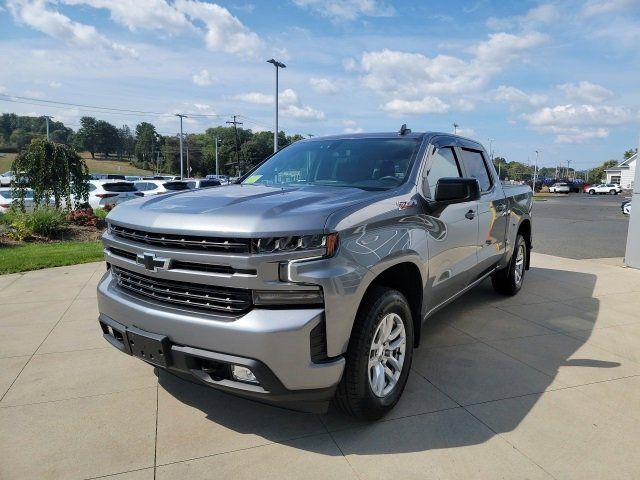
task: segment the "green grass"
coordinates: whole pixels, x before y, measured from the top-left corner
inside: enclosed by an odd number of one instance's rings
[[[67,241],[55,243],[30,243],[13,246],[0,246],[0,274],[14,273],[53,267],[71,265],[103,260],[103,248],[100,241]]]
[[[82,153],[81,155],[85,161],[91,173],[107,173],[129,175],[147,176],[153,174],[153,172],[149,170],[142,170],[131,165],[126,161],[107,160],[91,159],[90,154],[86,153]],[[11,170],[11,165],[16,155],[9,153],[7,154],[0,154],[0,173]]]

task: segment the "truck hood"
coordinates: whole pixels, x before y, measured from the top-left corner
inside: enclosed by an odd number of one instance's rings
[[[231,185],[220,187],[147,197],[120,204],[108,215],[108,220],[123,226],[167,233],[215,233],[245,237],[286,235],[292,232],[303,233],[322,233],[329,215],[343,208],[365,201],[370,201],[380,196],[384,196],[385,192],[367,191],[358,188],[313,186],[280,188],[258,185]]]

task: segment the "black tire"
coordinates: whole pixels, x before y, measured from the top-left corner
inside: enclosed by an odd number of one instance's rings
[[[526,269],[528,250],[524,237],[518,233],[513,251],[512,257],[507,267],[494,273],[491,278],[493,287],[496,292],[505,295],[512,296],[517,294],[522,287]],[[517,265],[517,258],[519,250],[522,249],[523,255],[521,272],[518,280],[518,276],[516,271]]]
[[[411,366],[414,340],[413,320],[409,305],[403,294],[391,288],[374,286],[370,289],[363,299],[354,324],[347,352],[345,369],[334,400],[337,407],[349,415],[362,419],[371,420],[379,419],[389,412],[398,401],[406,385]],[[369,364],[371,348],[377,328],[388,314],[396,314],[401,318],[404,325],[406,342],[403,362],[399,377],[393,389],[384,396],[377,396],[372,389],[369,378]]]
[[[617,195],[617,191],[613,189],[608,192],[612,195]]]
[[[595,190],[592,189],[591,191],[590,189],[588,193],[591,195],[595,195],[596,191],[595,193]]]

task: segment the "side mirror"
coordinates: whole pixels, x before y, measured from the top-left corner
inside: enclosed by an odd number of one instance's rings
[[[481,195],[479,183],[476,179],[472,178],[446,177],[438,180],[435,191],[434,201],[452,204],[479,200]]]

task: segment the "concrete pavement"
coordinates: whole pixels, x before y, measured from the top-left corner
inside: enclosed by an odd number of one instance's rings
[[[190,478],[277,479],[317,478],[560,479],[640,479],[640,271],[621,268],[621,260],[575,260],[535,254],[522,291],[513,298],[495,296],[488,281],[438,314],[422,332],[422,343],[415,356],[409,383],[400,403],[383,422],[362,423],[333,412],[320,416],[287,411],[246,401],[174,378],[113,349],[100,337],[94,289],[105,267],[101,262],[0,277],[0,479],[84,479],[102,477],[121,480]]]

